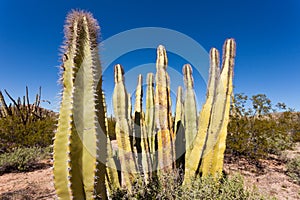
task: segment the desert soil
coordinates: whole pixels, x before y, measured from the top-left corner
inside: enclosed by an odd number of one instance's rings
[[[256,187],[260,193],[275,197],[280,200],[288,199],[289,200],[293,200],[300,199],[300,186],[295,183],[285,174],[286,168],[285,164],[280,161],[275,157],[273,159],[261,161],[262,165],[258,166],[243,159],[232,162],[231,159],[226,159],[224,170],[230,175],[237,173],[241,173],[244,177],[245,185],[249,188]],[[48,161],[41,161],[44,167],[30,172],[22,173],[8,173],[0,176],[0,200],[28,200],[32,199],[47,200],[56,199],[53,183],[51,165]],[[295,150],[287,152],[288,157],[292,158],[300,154],[300,144],[298,144]]]

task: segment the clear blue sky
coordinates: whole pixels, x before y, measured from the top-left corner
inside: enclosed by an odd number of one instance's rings
[[[234,82],[236,92],[243,92],[249,95],[264,93],[274,102],[284,102],[290,107],[300,111],[300,1],[296,0],[277,1],[271,0],[262,1],[258,0],[244,1],[237,0],[215,1],[211,0],[177,1],[137,1],[129,0],[123,1],[75,0],[2,0],[0,8],[0,90],[7,89],[14,97],[23,96],[25,92],[25,85],[29,86],[32,99],[39,86],[42,86],[43,98],[52,101],[51,105],[42,104],[48,108],[59,109],[58,96],[61,87],[57,84],[60,61],[59,50],[63,40],[63,26],[66,15],[72,9],[82,9],[90,11],[99,22],[101,29],[101,36],[103,40],[120,32],[139,27],[161,27],[175,30],[185,34],[197,41],[208,51],[212,46],[221,49],[225,39],[231,37],[235,38],[237,43],[237,51]],[[104,79],[104,83],[108,96],[113,85],[112,75],[106,73]],[[156,53],[153,49],[151,54],[147,51],[145,55],[154,56],[146,59],[155,61]],[[130,66],[130,56],[121,64]],[[134,56],[142,62],[143,56]]]

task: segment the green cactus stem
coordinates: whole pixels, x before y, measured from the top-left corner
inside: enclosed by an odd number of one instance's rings
[[[147,76],[147,83],[146,102],[145,123],[147,136],[147,137],[149,140],[149,144],[150,152],[153,154],[155,151],[155,142],[154,121],[155,113],[154,94],[154,84],[153,75],[152,73],[148,73]]]
[[[116,135],[119,151],[121,167],[122,167],[122,185],[126,186],[127,188],[131,189],[132,184],[134,181],[136,176],[135,173],[137,173],[137,168],[133,153],[133,150],[130,141],[130,135],[132,135],[132,129],[130,125],[131,123],[128,111],[128,95],[124,83],[124,73],[123,69],[121,65],[115,65],[115,86],[113,94],[113,102],[114,112],[116,119]]]
[[[174,158],[173,151],[174,153],[173,144],[173,135],[170,122],[170,108],[171,110],[170,94],[169,77],[166,70],[168,63],[166,51],[164,47],[161,44],[157,49],[156,74],[156,78],[155,101],[155,124],[157,131],[158,156],[157,161],[158,159],[158,166],[159,170],[163,170],[164,171],[172,169],[174,163],[173,162]]]
[[[212,157],[208,161],[205,159],[203,161],[203,166],[204,166],[202,171],[203,175],[210,174],[217,176],[221,176],[223,168],[224,152],[226,147],[227,127],[229,122],[229,118],[231,98],[233,91],[233,83],[232,85],[233,77],[233,73],[234,61],[236,49],[236,45],[234,39],[227,39],[223,47],[223,54],[222,69],[217,88],[216,89],[216,97],[213,110],[212,111],[212,120],[214,120],[211,124],[211,128],[208,133],[210,137],[216,132],[218,133],[217,138],[213,140],[215,143],[212,151],[213,153]],[[211,162],[209,171],[206,171],[205,166],[210,165],[205,163],[207,162]],[[208,158],[205,154],[204,158]]]
[[[183,118],[182,120],[183,114],[183,105],[182,88],[180,85],[177,89],[176,102],[175,119],[174,124],[174,128],[175,138],[176,136],[175,144],[176,162],[176,167],[179,168],[184,168],[184,162],[185,164],[184,158],[186,149],[185,144],[185,136],[183,124]]]
[[[138,170],[139,168],[140,173],[143,173],[142,158],[142,148],[141,144],[142,138],[142,115],[142,99],[143,95],[142,84],[142,76],[141,73],[138,77],[138,83],[136,88],[135,99],[134,118],[134,137],[137,154]]]
[[[213,47],[210,51],[210,68],[208,85],[207,87],[206,100],[204,104],[200,113],[199,120],[198,125],[199,123],[199,128],[196,137],[193,142],[193,147],[191,151],[191,155],[193,155],[185,164],[185,176],[183,184],[189,183],[195,176],[199,174],[199,169],[203,153],[204,146],[207,136],[207,132],[210,122],[211,112],[215,96],[216,87],[219,74],[219,55],[218,51]]]
[[[186,162],[190,159],[192,147],[192,144],[197,133],[198,128],[197,121],[197,108],[195,95],[194,88],[194,83],[192,73],[192,68],[189,64],[185,64],[183,68],[184,80],[186,89],[185,92],[184,99],[184,103],[183,108],[184,106],[183,117],[183,123],[185,131],[186,150],[185,157]]]
[[[114,160],[113,151],[111,141],[108,134],[107,133],[107,156],[106,179],[106,185],[109,190],[110,194],[111,193],[114,191],[115,191],[120,188],[120,185],[118,173],[115,161]],[[105,121],[106,125],[106,132],[108,133],[108,124],[107,120]],[[106,110],[105,108],[105,112],[106,114]]]
[[[201,171],[203,176],[211,175],[216,176],[221,175],[223,164],[223,160],[222,156],[224,156],[225,144],[225,140],[227,133],[227,127],[229,119],[230,99],[232,92],[232,85],[233,69],[235,53],[235,43],[233,39],[227,39],[224,45],[223,52],[222,70],[219,77],[218,76],[215,92],[215,96],[211,113],[210,125],[207,132],[207,140],[205,144],[205,149],[203,153],[203,159],[201,165]],[[216,59],[215,63],[219,63],[217,56]],[[219,157],[222,161],[218,161]],[[218,169],[216,167],[218,163]]]
[[[103,107],[103,100],[97,98],[102,97],[101,83],[97,86],[94,74],[101,75],[101,68],[98,53],[98,36],[99,28],[97,23],[90,13],[78,11],[73,11],[68,15],[65,30],[66,39],[65,43],[62,70],[62,77],[63,91],[57,131],[55,135],[54,144],[54,183],[58,197],[61,199],[94,199],[99,193],[103,199],[107,199],[105,184],[104,173],[102,175],[96,171],[103,171],[97,162],[98,154],[100,152],[106,156],[106,145],[100,147],[98,139],[99,129],[96,123],[103,121],[103,116],[98,115],[97,109],[102,106],[97,104],[101,101]],[[99,90],[99,96],[96,95]]]

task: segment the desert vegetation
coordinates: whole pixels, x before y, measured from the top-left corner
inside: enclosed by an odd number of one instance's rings
[[[63,51],[61,81],[63,91],[59,115],[41,107],[41,91],[37,95],[35,103],[29,103],[27,87],[25,96],[16,100],[5,91],[12,104],[8,105],[0,92],[1,113],[0,122],[0,174],[31,171],[35,169],[40,161],[46,159],[54,159],[50,164],[53,168],[55,194],[52,198],[67,199],[273,199],[269,196],[260,194],[256,188],[245,186],[242,175],[233,175],[224,169],[224,163],[233,163],[243,159],[254,164],[258,170],[262,170],[264,161],[274,159],[286,165],[285,173],[292,182],[299,185],[300,175],[300,166],[299,157],[286,158],[284,152],[292,149],[300,140],[300,114],[289,108],[283,103],[278,103],[274,106],[270,99],[264,94],[253,95],[250,99],[246,94],[233,94],[233,75],[236,44],[233,38],[225,41],[223,48],[221,66],[219,51],[213,47],[210,51],[210,70],[205,102],[201,110],[197,112],[192,66],[188,64],[183,66],[183,80],[185,87],[177,89],[176,109],[173,115],[171,108],[170,78],[167,71],[168,61],[166,48],[160,45],[157,49],[156,74],[149,73],[146,78],[146,98],[143,100],[143,77],[138,75],[134,105],[132,105],[131,95],[126,91],[124,69],[120,64],[114,66],[113,116],[107,117],[105,95],[102,89],[102,72],[98,50],[98,41],[99,29],[98,24],[91,14],[81,11],[73,11],[67,17],[65,29],[65,39]],[[16,198],[10,194],[0,195],[3,199]],[[117,144],[117,148],[113,148],[112,141]],[[145,103],[146,110],[142,110]]]

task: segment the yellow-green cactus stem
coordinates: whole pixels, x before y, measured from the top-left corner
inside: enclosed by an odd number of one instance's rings
[[[141,73],[138,77],[138,83],[136,88],[135,99],[134,118],[134,139],[137,153],[138,171],[139,169],[140,173],[143,173],[142,158],[142,148],[141,144],[142,138],[141,132],[142,134],[142,130],[141,126],[142,126],[141,120],[142,110],[142,99],[143,95],[142,84],[142,76]]]
[[[236,45],[234,39],[228,39],[225,43],[223,49],[223,55],[224,53],[222,64],[222,72],[220,77],[219,84],[224,85],[219,88],[226,88],[226,92],[225,90],[222,91],[226,94],[225,100],[225,104],[223,108],[223,120],[221,125],[220,123],[220,128],[218,137],[216,145],[214,147],[214,154],[212,160],[212,165],[211,174],[215,174],[219,176],[222,174],[224,158],[224,154],[226,147],[227,128],[229,121],[231,99],[233,92],[233,76],[234,60],[236,52]]]
[[[130,135],[132,135],[132,129],[130,125],[131,123],[129,119],[128,106],[128,95],[124,83],[124,72],[122,66],[118,64],[115,67],[115,86],[113,94],[113,102],[114,112],[116,119],[116,135],[118,146],[121,166],[122,176],[122,185],[126,186],[130,190],[135,179],[137,170],[136,165],[133,154],[133,150],[130,141]]]
[[[200,113],[199,120],[198,122],[199,126],[197,134],[193,142],[190,159],[186,161],[185,166],[185,175],[183,184],[187,184],[199,173],[199,169],[203,152],[203,150],[207,135],[207,131],[209,126],[211,114],[212,106],[214,101],[215,95],[215,91],[217,83],[217,79],[219,76],[219,55],[218,51],[213,47],[210,51],[210,68],[209,77],[206,95],[206,100],[204,104]]]
[[[184,98],[184,103],[183,108],[184,106],[183,117],[183,123],[185,131],[185,135],[186,147],[185,159],[186,161],[190,159],[190,155],[192,147],[192,144],[197,133],[198,128],[197,125],[197,108],[195,95],[194,88],[194,83],[192,73],[192,68],[189,64],[185,64],[183,68],[184,80],[185,86],[186,88]]]
[[[182,92],[182,87],[180,86],[179,85],[177,89],[176,102],[175,116],[174,131],[176,135],[179,129],[181,125],[182,127],[182,117],[183,109]]]
[[[211,113],[211,117],[210,124],[207,134],[207,140],[205,146],[205,150],[203,154],[203,159],[201,167],[201,171],[203,176],[211,175],[216,176],[220,176],[222,172],[223,165],[223,161],[227,131],[227,126],[229,121],[230,99],[233,91],[232,87],[233,71],[235,52],[235,41],[232,39],[227,39],[224,45],[223,52],[222,70],[220,75],[218,79],[218,83],[216,87],[215,93],[215,97]]]
[[[184,159],[185,151],[186,151],[185,144],[185,137],[183,123],[183,118],[182,120],[183,114],[183,105],[182,88],[180,85],[177,89],[176,102],[175,118],[174,125],[174,131],[176,139],[175,142],[176,163],[176,167],[179,168],[184,168],[184,163],[185,163]]]
[[[100,192],[103,199],[107,198],[104,178],[104,174],[97,177],[97,171],[104,171],[97,162],[97,154],[100,152],[106,156],[106,146],[99,146],[97,124],[101,117],[97,115],[97,104],[102,100],[97,100],[98,97],[96,93],[97,89],[95,74],[101,75],[101,68],[98,53],[98,39],[99,27],[96,21],[91,14],[79,11],[74,11],[67,16],[67,24],[65,28],[66,36],[66,40],[64,49],[62,82],[64,87],[57,131],[55,135],[54,146],[54,181],[57,194],[60,199],[94,199]],[[101,84],[99,90],[101,92]]]
[[[108,129],[107,112],[106,110],[105,97],[104,93],[102,91],[103,100],[104,104],[103,105],[103,112],[105,116],[105,127],[104,127],[106,132],[107,142],[106,140],[107,149],[106,174],[105,172],[106,178],[106,185],[109,190],[109,192],[110,194],[120,188],[120,185],[118,173],[116,165],[113,154],[113,151],[110,138],[109,139]]]
[[[155,125],[157,132],[158,156],[157,161],[158,159],[158,169],[165,171],[173,168],[173,161],[174,157],[173,152],[173,134],[171,129],[170,118],[170,111],[171,107],[170,102],[170,91],[169,80],[168,75],[166,70],[168,63],[166,51],[164,47],[161,45],[157,47],[156,76],[155,101]]]
[[[147,83],[146,102],[145,123],[147,135],[147,136],[149,140],[149,146],[151,154],[153,154],[155,151],[155,140],[154,123],[155,113],[154,94],[154,83],[153,76],[155,76],[151,73],[148,73],[147,76]]]
[[[134,114],[134,121],[135,137],[136,145],[138,156],[138,162],[140,169],[139,168],[140,173],[144,176],[144,181],[148,181],[151,164],[150,159],[151,159],[149,153],[149,147],[148,138],[145,129],[143,114],[142,108],[143,92],[143,86],[142,88],[143,80],[141,73],[138,77],[138,81],[136,89],[135,109]]]

